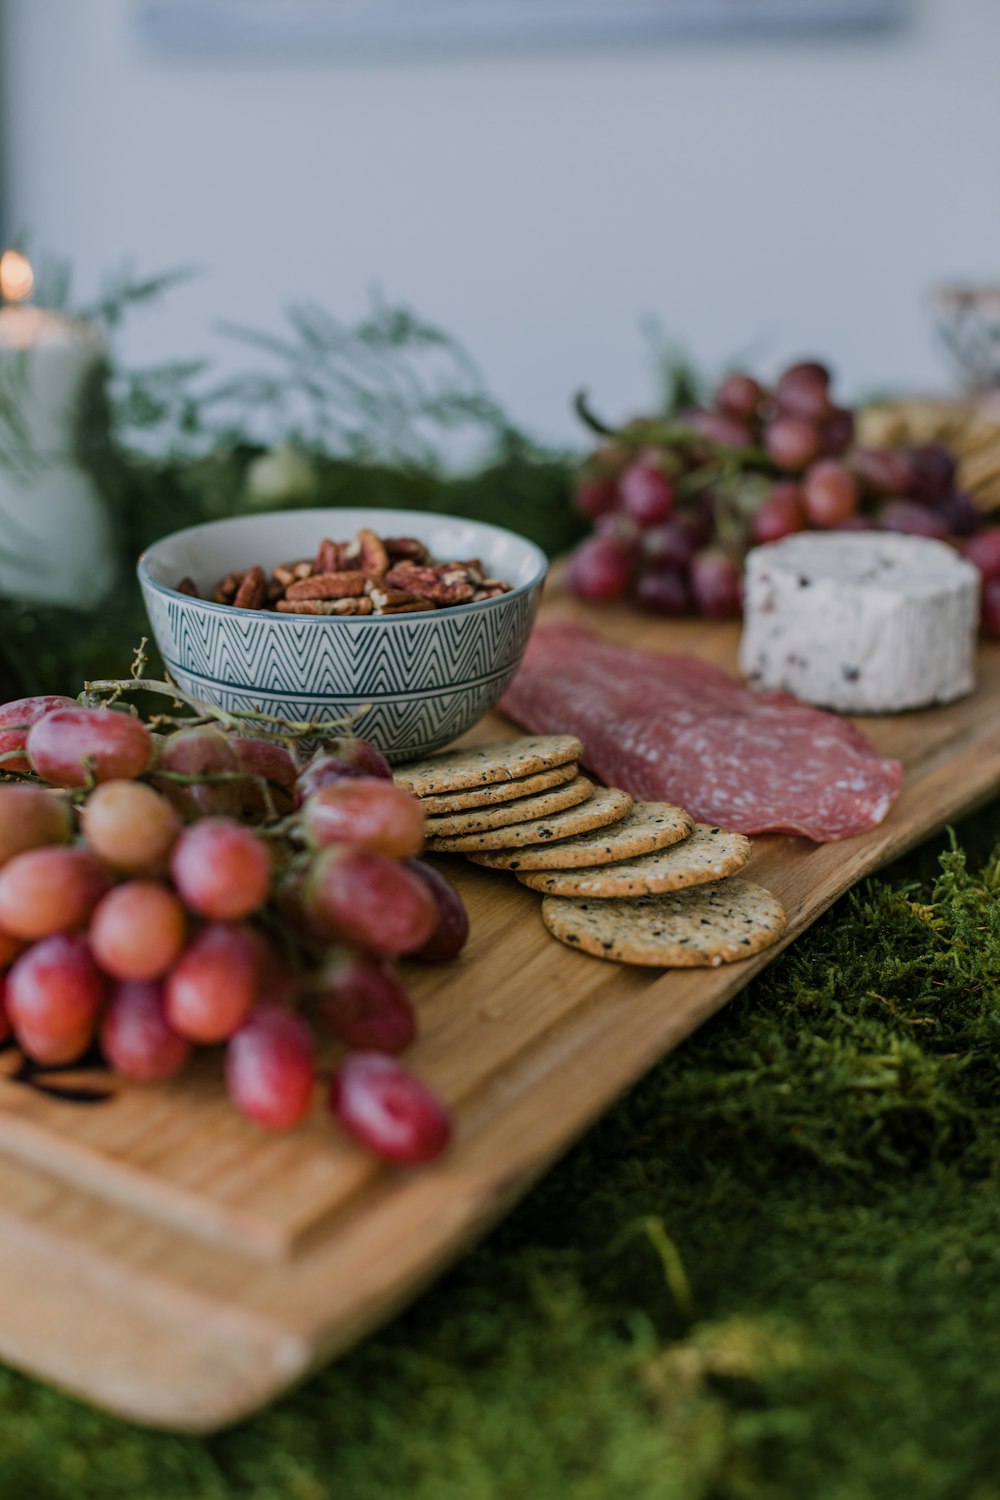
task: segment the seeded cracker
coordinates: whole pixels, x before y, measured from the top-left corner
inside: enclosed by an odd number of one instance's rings
[[[518,879],[527,886],[551,895],[614,899],[662,893],[717,881],[732,874],[747,864],[753,851],[750,840],[743,835],[704,824],[697,824],[688,838],[669,847],[638,857],[600,866],[579,869],[518,872]]]
[[[594,784],[585,777],[577,776],[574,780],[552,790],[494,806],[489,806],[467,812],[425,818],[425,833],[429,839],[435,840],[442,836],[449,837],[509,826],[549,817],[556,813],[583,803],[590,799],[595,789]]]
[[[421,801],[427,816],[433,816],[478,809],[532,795],[572,781],[578,773],[577,763],[572,761],[545,771],[508,781],[495,783],[470,790],[421,796]]]
[[[644,896],[619,901],[546,896],[541,906],[544,925],[559,941],[582,952],[611,961],[658,967],[714,967],[749,957],[774,943],[783,933],[787,921],[781,905],[770,892],[738,875],[718,883],[664,895]]]
[[[612,826],[596,831],[589,831],[552,847],[540,847],[472,854],[468,856],[477,864],[516,871],[588,868],[634,858],[675,844],[687,838],[695,824],[686,811],[667,802],[640,802],[635,804],[627,815]]]
[[[484,786],[495,783],[506,782],[580,759],[583,752],[582,742],[574,736],[538,736],[498,742],[449,751],[399,768],[395,773],[395,782],[419,796]]]
[[[460,836],[436,839],[433,844],[433,852],[474,852],[481,850],[512,848],[527,844],[545,843],[569,837],[616,821],[626,814],[632,805],[632,800],[628,793],[617,789],[597,787],[585,803],[548,817],[514,825]]]

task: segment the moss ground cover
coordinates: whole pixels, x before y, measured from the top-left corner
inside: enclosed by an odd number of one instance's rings
[[[1000,1067],[1000,804],[849,895],[731,1006],[661,1065],[575,1148],[489,1239],[389,1328],[259,1417],[210,1440],[140,1432],[11,1373],[0,1373],[0,1496],[48,1500],[224,1500],[523,1500],[806,1500],[1000,1500]]]

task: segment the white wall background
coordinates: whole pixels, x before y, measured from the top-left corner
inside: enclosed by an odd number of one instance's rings
[[[647,400],[652,388],[640,318],[655,313],[672,335],[710,366],[753,346],[766,366],[797,352],[828,352],[851,394],[882,385],[941,386],[949,377],[931,333],[925,293],[939,277],[1000,278],[1000,11],[998,0],[915,0],[912,24],[896,34],[831,40],[676,44],[638,50],[349,63],[329,57],[267,63],[162,60],[140,48],[126,0],[6,0],[1,52],[8,225],[28,227],[35,244],[72,257],[82,289],[129,255],[149,271],[197,261],[206,276],[132,324],[128,352],[143,360],[205,352],[217,317],[274,326],[286,301],[315,297],[346,318],[361,313],[372,284],[460,336],[516,419],[543,438],[576,437],[567,397],[584,383],[606,410],[624,415]]]

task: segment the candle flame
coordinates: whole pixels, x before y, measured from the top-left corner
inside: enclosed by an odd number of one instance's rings
[[[0,293],[5,301],[20,302],[30,296],[34,285],[34,274],[29,260],[21,253],[13,249],[7,249],[0,257]]]

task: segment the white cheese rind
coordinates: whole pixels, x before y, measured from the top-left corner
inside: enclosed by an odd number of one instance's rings
[[[740,669],[753,686],[787,690],[806,702],[847,712],[876,714],[953,701],[974,687],[980,585],[979,572],[944,543],[916,536],[860,533],[801,533],[750,551],[746,562],[744,624],[740,650]]]

